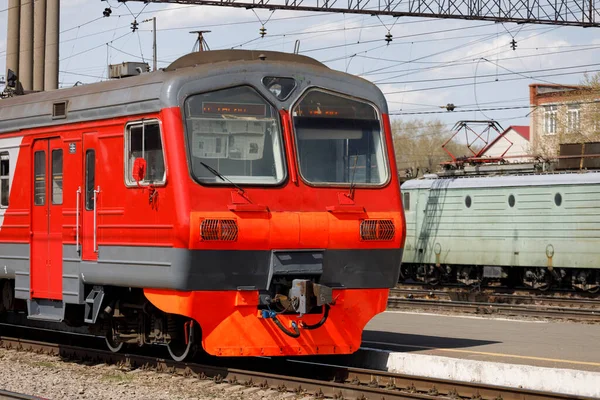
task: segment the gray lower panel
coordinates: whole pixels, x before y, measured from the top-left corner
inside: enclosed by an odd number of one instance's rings
[[[30,258],[30,248],[29,244],[22,244],[0,243],[0,278],[15,279],[15,273],[18,271],[29,273],[30,267],[29,256]]]
[[[271,260],[272,252],[267,250],[245,251],[193,250],[169,248],[131,247],[101,247],[99,252],[101,257],[97,262],[80,262],[80,273],[84,284],[161,288],[181,290],[235,290],[241,287],[247,288],[266,289],[270,278],[272,265]],[[392,288],[398,281],[402,249],[371,249],[369,250],[323,250],[323,271],[319,283],[326,285],[350,288]]]
[[[30,297],[30,276],[29,271],[25,272],[17,271],[15,277],[15,298],[28,300]]]
[[[64,303],[75,304],[85,304],[84,291],[84,285],[80,271],[80,257],[75,245],[63,245],[63,260],[62,283],[62,293]]]
[[[29,299],[30,295],[30,244],[1,243],[0,246],[0,277],[6,279],[15,279],[15,298],[22,299]]]

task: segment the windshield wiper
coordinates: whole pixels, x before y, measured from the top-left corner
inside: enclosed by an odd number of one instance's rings
[[[218,171],[212,167],[208,165],[203,162],[200,162],[200,164],[217,177],[224,181],[227,181],[239,190],[241,194],[245,194],[245,190],[227,178]]]
[[[347,196],[348,197],[351,199],[353,199],[354,194],[355,182],[355,177],[356,169],[358,158],[358,150],[355,156],[355,160],[354,165],[352,169],[352,175],[350,184],[349,193]]]

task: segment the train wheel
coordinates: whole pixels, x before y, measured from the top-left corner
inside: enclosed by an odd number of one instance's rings
[[[122,350],[123,346],[124,346],[124,342],[120,342],[114,335],[112,330],[111,330],[106,333],[105,337],[105,341],[108,348],[111,352],[116,353]]]
[[[591,294],[597,294],[600,290],[600,286],[596,286],[594,287],[593,287],[589,289],[587,289],[587,292]]]
[[[179,362],[193,358],[196,354],[198,349],[199,339],[198,328],[192,319],[191,320],[184,323],[182,327],[184,334],[178,338],[172,339],[167,345],[169,353],[173,360]]]

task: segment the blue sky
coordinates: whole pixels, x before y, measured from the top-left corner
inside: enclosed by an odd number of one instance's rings
[[[152,23],[142,21],[153,17],[157,18],[159,68],[166,66],[174,59],[191,51],[196,38],[189,31],[201,29],[211,30],[206,39],[211,49],[241,48],[293,52],[296,40],[300,40],[300,53],[321,61],[331,68],[355,74],[376,83],[386,95],[393,118],[440,119],[450,127],[459,119],[495,119],[504,127],[517,124],[527,125],[529,109],[525,108],[528,104],[528,85],[533,82],[571,84],[581,83],[584,71],[600,71],[600,31],[596,28],[562,27],[557,26],[416,18],[371,17],[361,15],[258,10],[202,6],[162,5],[133,2],[124,4],[114,1],[62,0],[61,18],[60,81],[62,86],[71,86],[78,81],[88,83],[106,79],[108,63],[146,60],[151,66],[152,48]],[[5,70],[7,11],[0,11],[0,72]],[[438,106],[454,103],[458,110],[483,110],[451,114]],[[130,27],[135,15],[140,23],[140,32],[132,33]],[[260,19],[266,22],[267,36],[259,37]],[[102,18],[102,11],[110,5],[114,11],[109,18]],[[389,28],[394,40],[387,46],[384,38]],[[0,0],[0,10],[7,9],[8,0]],[[518,49],[512,50],[509,44],[514,36]],[[511,109],[496,110],[501,107],[516,107]],[[401,113],[421,113],[414,116]]]

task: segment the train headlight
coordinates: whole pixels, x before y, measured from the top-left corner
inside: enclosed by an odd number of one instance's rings
[[[277,77],[264,77],[262,80],[263,85],[278,99],[284,101],[293,92],[296,87],[296,82],[293,78]]]
[[[278,83],[274,83],[269,87],[269,91],[278,98],[280,98],[281,95],[283,90],[281,85]]]

